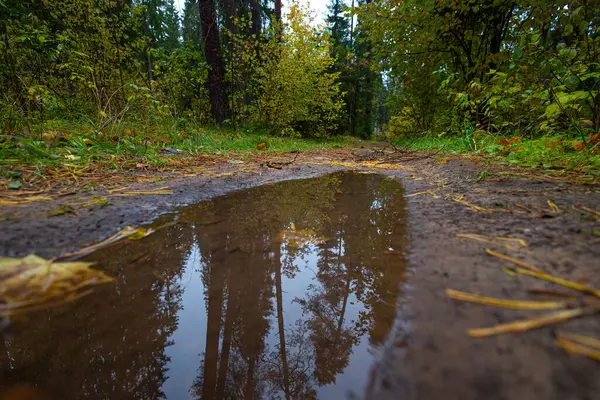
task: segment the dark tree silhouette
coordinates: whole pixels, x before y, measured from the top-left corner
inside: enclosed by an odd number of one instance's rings
[[[203,36],[206,61],[209,67],[208,78],[208,89],[210,98],[213,117],[220,126],[229,118],[230,111],[224,76],[225,75],[219,33],[219,26],[217,22],[215,5],[213,0],[199,0],[200,20]]]

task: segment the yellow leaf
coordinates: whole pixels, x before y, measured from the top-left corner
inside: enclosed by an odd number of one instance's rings
[[[585,143],[580,141],[574,141],[573,140],[572,145],[575,151],[581,151],[585,149]]]
[[[155,232],[153,231],[155,230],[151,229],[137,228],[132,234],[128,236],[129,241],[130,240],[139,240]]]
[[[113,279],[100,271],[89,268],[93,263],[83,262],[67,262],[59,263],[36,256],[31,255],[23,258],[12,258],[0,257],[0,316],[10,316],[30,312],[74,300],[90,292],[81,289],[94,285],[109,282]]]
[[[555,214],[559,214],[560,212],[560,210],[558,206],[550,200],[547,200],[547,204],[548,204],[550,208],[552,213]]]

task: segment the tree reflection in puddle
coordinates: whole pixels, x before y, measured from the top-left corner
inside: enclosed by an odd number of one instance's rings
[[[157,225],[173,219],[177,224],[138,242],[130,242],[98,252],[90,257],[116,279],[116,284],[98,288],[92,296],[61,308],[20,318],[5,336],[0,350],[1,382],[4,386],[23,382],[40,387],[52,398],[177,399],[341,398],[350,391],[361,394],[368,383],[368,367],[392,329],[396,314],[395,307],[404,273],[405,218],[401,184],[380,175],[341,173],[319,178],[284,182],[238,192],[183,209],[175,216],[162,218]]]

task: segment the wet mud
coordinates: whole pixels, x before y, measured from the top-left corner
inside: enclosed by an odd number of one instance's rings
[[[598,220],[580,210],[581,206],[600,210],[600,193],[597,186],[531,177],[515,177],[472,160],[455,157],[440,164],[432,159],[415,160],[396,169],[352,168],[379,174],[351,174],[339,179],[353,194],[312,189],[302,178],[321,177],[313,185],[332,185],[332,172],[349,169],[336,163],[300,164],[277,170],[219,178],[196,178],[168,181],[174,195],[119,198],[103,209],[47,219],[36,218],[37,209],[21,208],[21,220],[1,222],[0,251],[3,255],[57,255],[108,236],[124,226],[175,221],[177,225],[160,231],[140,242],[130,242],[90,256],[117,279],[115,285],[103,287],[79,302],[13,323],[2,341],[2,386],[24,385],[63,398],[260,398],[288,398],[459,399],[595,399],[600,391],[600,369],[595,361],[566,353],[554,344],[554,331],[569,331],[600,337],[600,321],[596,315],[531,332],[476,339],[466,335],[465,330],[531,317],[541,312],[499,309],[447,299],[446,287],[498,298],[531,299],[528,289],[557,289],[553,285],[525,277],[511,277],[499,268],[507,263],[484,253],[489,244],[456,237],[464,233],[516,237],[527,241],[528,248],[517,251],[498,250],[536,266],[551,274],[600,288]],[[394,205],[382,214],[366,206],[391,196]],[[462,195],[465,202],[485,208],[509,210],[483,213],[452,199]],[[374,196],[371,182],[395,187]],[[354,237],[351,230],[382,225],[384,230],[362,230]],[[548,199],[561,210],[557,214],[549,210]],[[236,191],[253,187],[248,198]],[[209,198],[213,201],[180,208]],[[278,185],[289,185],[285,196]]]

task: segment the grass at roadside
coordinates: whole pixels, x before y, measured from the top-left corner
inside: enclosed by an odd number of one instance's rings
[[[261,131],[246,129],[233,130],[202,126],[191,126],[188,122],[184,128],[171,123],[142,126],[122,123],[117,126],[100,131],[90,124],[55,120],[46,122],[43,126],[32,127],[31,133],[0,132],[0,191],[8,189],[13,194],[16,189],[26,193],[40,192],[41,188],[64,186],[83,190],[115,180],[120,181],[120,173],[145,171],[145,175],[155,172],[184,173],[188,169],[213,163],[200,155],[207,155],[243,158],[257,152],[270,153],[298,150],[303,152],[320,149],[335,148],[353,144],[357,141],[348,137],[337,137],[324,140],[277,137]]]
[[[435,136],[423,136],[419,138],[401,139],[394,141],[396,145],[414,150],[431,151],[439,151],[444,153],[465,154],[483,154],[495,161],[508,165],[542,168],[553,170],[574,170],[600,177],[600,142],[591,141],[584,143],[575,138],[570,138],[559,136],[552,136],[535,139],[530,139],[519,137],[510,138],[490,135],[483,135],[479,138],[467,138],[456,136]]]
[[[170,123],[140,126],[133,123],[122,123],[100,131],[89,123],[55,120],[33,128],[31,133],[25,135],[5,131],[0,133],[0,189],[19,189],[21,182],[31,182],[32,174],[50,182],[56,180],[57,172],[67,172],[76,181],[80,171],[101,171],[106,174],[121,171],[133,171],[141,169],[149,172],[157,170],[173,170],[202,161],[197,156],[201,154],[242,157],[258,152],[288,152],[292,150],[307,151],[340,147],[360,143],[369,144],[350,137],[336,137],[322,140],[279,137],[267,134],[263,131],[246,128],[235,131],[213,127],[195,126],[187,122],[182,126],[176,123]],[[585,175],[593,181],[600,179],[600,134],[592,141],[592,135],[586,144],[573,138],[555,136],[532,139],[517,137],[511,138],[484,134],[479,136],[433,135],[395,140],[396,146],[419,151],[436,151],[453,154],[483,154],[488,160],[506,165],[524,166],[547,170],[549,174],[576,173]],[[181,150],[179,158],[171,156]]]
[[[192,156],[198,154],[226,155],[233,152],[240,153],[248,153],[260,151],[275,152],[287,152],[293,150],[307,151],[316,149],[340,147],[351,143],[351,138],[339,137],[325,140],[276,137],[265,133],[247,130],[236,131],[211,127],[198,127],[187,129],[178,129],[168,126],[158,126],[151,130],[136,130],[135,127],[109,132],[98,132],[89,126],[57,121],[52,121],[43,127],[38,127],[33,133],[26,135],[19,135],[4,131],[0,137],[0,166],[4,171],[18,165],[56,166],[66,163],[77,165],[86,165],[99,162],[109,168],[118,170],[123,168],[123,161],[134,160],[138,163],[160,166],[164,162],[165,154],[173,151],[167,149],[176,149]]]

